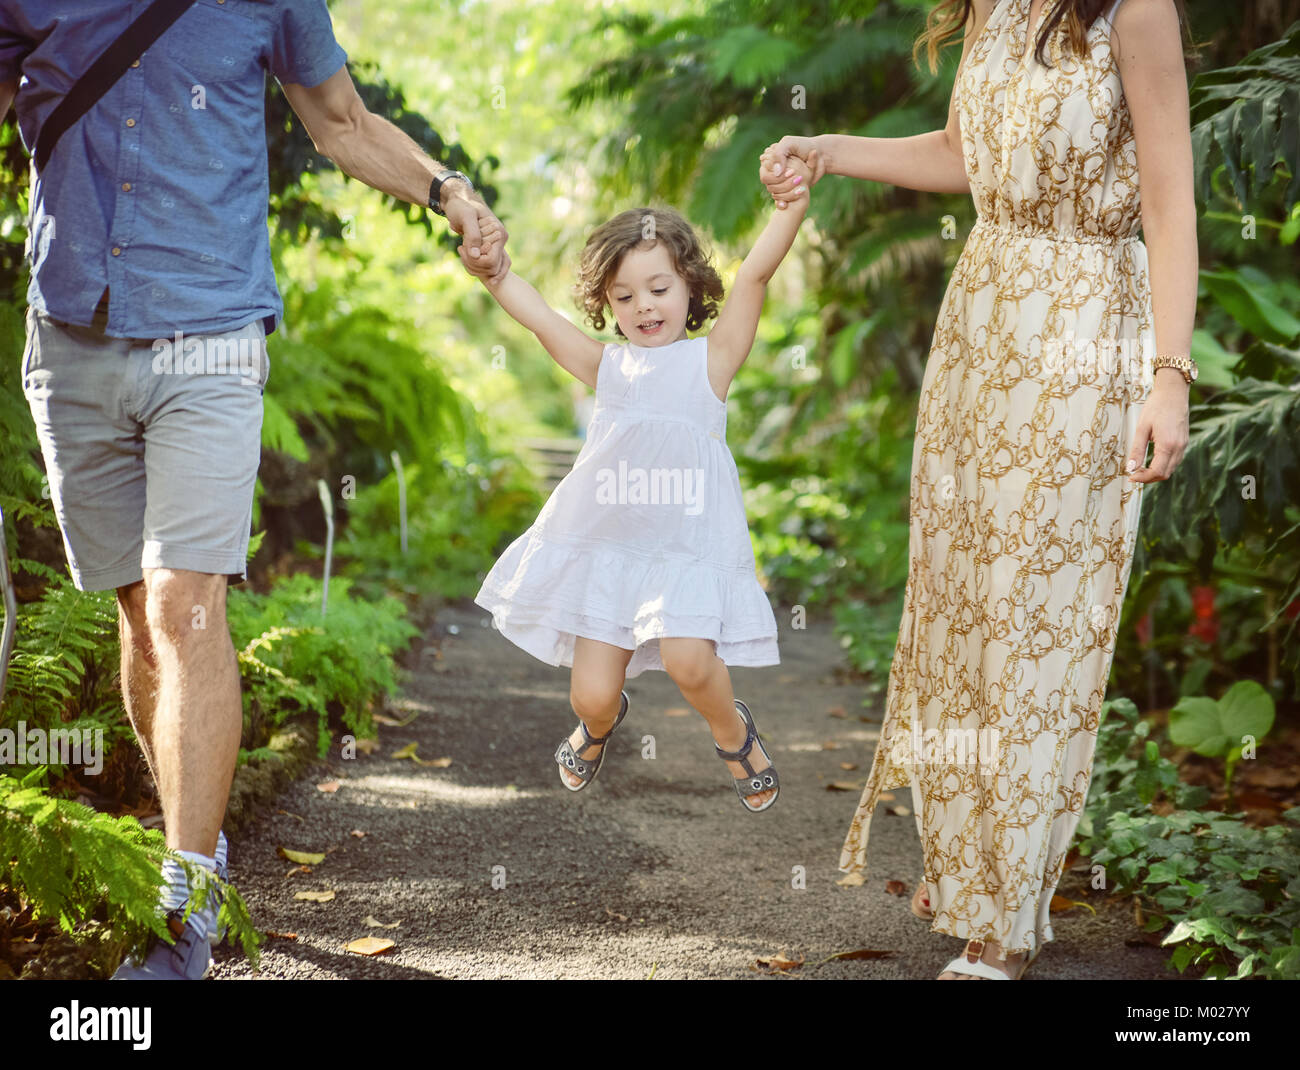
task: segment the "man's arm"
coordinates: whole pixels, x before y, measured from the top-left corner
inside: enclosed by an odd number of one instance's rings
[[[433,177],[450,168],[430,158],[408,135],[384,118],[369,112],[357,92],[345,65],[333,75],[313,88],[282,82],[286,98],[302,122],[318,151],[351,177],[409,203],[425,206]],[[477,260],[479,268],[470,267],[473,274],[496,275],[503,256],[507,232],[482,200],[469,194],[463,182],[449,181],[441,187],[441,203],[452,229],[465,236],[472,264]],[[489,222],[497,224],[491,236],[480,236]],[[481,249],[477,259],[474,255],[475,247]]]
[[[6,116],[16,95],[18,87],[18,81],[11,81],[9,82],[0,82],[0,121]]]

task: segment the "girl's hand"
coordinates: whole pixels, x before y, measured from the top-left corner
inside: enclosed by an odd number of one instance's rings
[[[458,195],[451,198],[445,209],[449,226],[456,233],[465,237],[460,247],[462,262],[469,273],[486,281],[500,282],[505,276],[507,268],[505,245],[508,235],[503,225],[486,205],[476,198]]]
[[[811,188],[827,170],[827,164],[823,153],[815,148],[815,138],[799,136],[786,136],[766,149],[761,157],[767,166],[766,173],[762,175],[762,180],[780,208],[785,208],[787,200],[800,195],[800,189]],[[812,173],[799,184],[792,182],[798,173],[790,170],[791,159],[800,159]]]
[[[1153,387],[1140,412],[1133,447],[1130,452],[1127,469],[1133,482],[1150,483],[1167,480],[1183,457],[1189,437],[1188,387],[1177,370],[1157,369]],[[1142,468],[1149,442],[1154,442],[1154,455],[1150,466]]]
[[[782,171],[782,181],[791,188],[792,192],[783,199],[777,199],[778,206],[784,209],[786,201],[802,196],[806,198],[810,196],[809,189],[815,180],[816,166],[819,156],[818,151],[814,149],[809,152],[808,163],[795,154],[788,157]],[[766,185],[769,179],[776,180],[771,169],[775,161],[770,160],[765,156],[760,159],[760,178]]]
[[[507,235],[502,224],[493,217],[481,226],[480,233],[481,248],[489,251],[500,250],[495,273],[488,275],[483,257],[476,260],[468,255],[469,241],[463,242],[457,247],[457,251],[467,272],[476,277],[491,291],[496,289],[505,279],[509,271],[511,261],[508,253],[504,246]]]

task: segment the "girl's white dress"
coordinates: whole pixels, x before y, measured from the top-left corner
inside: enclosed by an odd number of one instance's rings
[[[474,602],[491,612],[496,626],[506,638],[549,665],[571,666],[577,635],[635,651],[626,671],[629,679],[648,669],[663,669],[658,640],[663,637],[698,637],[715,641],[717,655],[728,665],[757,666],[779,664],[775,615],[757,579],[737,469],[725,440],[726,404],[715,395],[707,379],[707,342],[704,336],[649,348],[627,342],[606,344],[599,366],[594,411],[576,464],[555,489],[531,527],[508,547],[485,578]]]

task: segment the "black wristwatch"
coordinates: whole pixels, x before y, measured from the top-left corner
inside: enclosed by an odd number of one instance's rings
[[[457,170],[450,170],[439,173],[432,181],[429,194],[428,205],[435,213],[445,217],[445,213],[440,205],[441,187],[447,181],[454,179],[462,180],[466,185],[471,193],[475,191],[471,181],[467,176]]]

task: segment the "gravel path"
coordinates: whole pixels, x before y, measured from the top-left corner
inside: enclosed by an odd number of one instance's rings
[[[568,670],[545,666],[500,637],[479,608],[467,602],[442,609],[424,639],[416,673],[388,717],[413,720],[404,727],[381,726],[378,749],[347,761],[338,752],[285,792],[231,846],[231,872],[259,927],[297,938],[268,938],[257,976],[242,955],[218,949],[217,978],[743,978],[768,974],[757,964],[781,954],[804,965],[770,975],[782,978],[933,978],[962,942],[928,930],[907,908],[922,866],[913,817],[880,806],[872,832],[873,870],[863,887],[839,886],[838,854],[859,790],[827,790],[832,781],[861,786],[878,732],[879,711],[861,709],[862,686],[847,677],[829,621],[810,619],[805,630],[782,629],[780,667],[732,670],[737,696],[748,701],[783,780],[779,803],[762,815],[744,814],[702,720],[662,672],[645,672],[626,687],[632,704],[596,783],[578,795],[563,790],[551,754],[574,720],[568,705]],[[1167,976],[1161,949],[1125,944],[1137,934],[1129,907],[1093,896],[1096,917],[1082,907],[1053,917],[1056,936],[1026,978],[1158,979]],[[393,940],[396,946],[373,958],[343,950],[345,944],[367,936]],[[306,874],[276,853],[280,847],[328,854]],[[390,756],[413,742],[419,759],[452,759],[444,769]],[[881,958],[825,961],[830,955],[862,949],[888,952]],[[333,891],[329,902],[298,901],[301,891]],[[1069,875],[1061,891],[1080,897],[1078,876]],[[886,879],[904,882],[903,896],[886,892]],[[795,867],[803,867],[805,888],[794,888]],[[315,787],[330,780],[340,785],[332,794]],[[652,736],[655,757],[642,756]],[[367,927],[368,918],[395,928]]]

